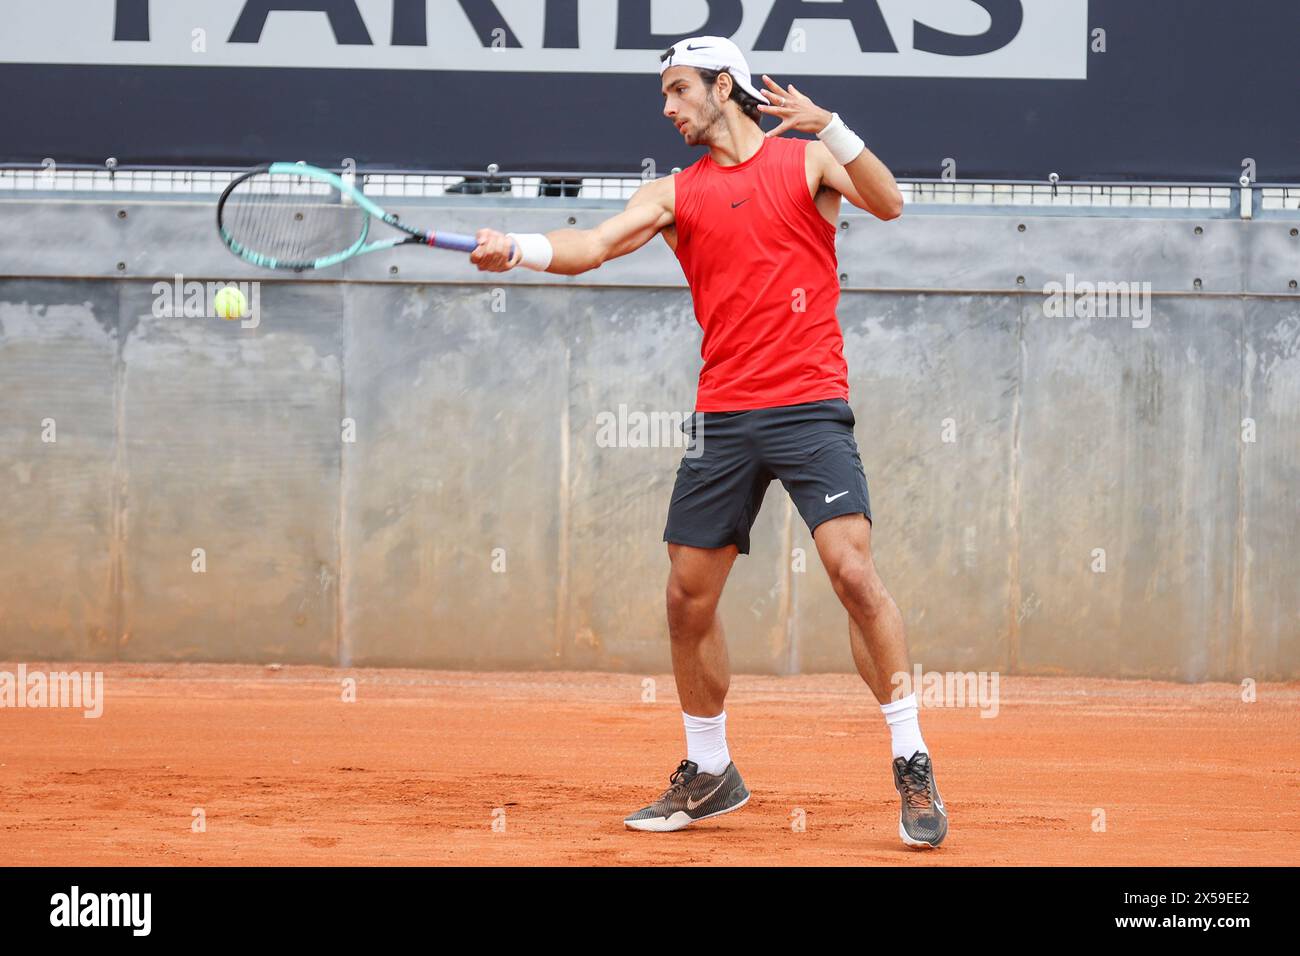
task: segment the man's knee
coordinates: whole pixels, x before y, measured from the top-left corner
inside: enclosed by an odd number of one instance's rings
[[[698,583],[674,574],[669,577],[666,594],[667,610],[670,622],[686,623],[711,620],[717,606],[720,595]]]
[[[850,603],[869,616],[875,616],[888,606],[890,598],[881,581],[870,558],[854,554],[837,563],[829,572],[834,589],[845,603]]]
[[[736,546],[705,550],[670,544],[669,553],[672,564],[666,592],[666,599],[670,628],[683,628],[688,632],[707,627],[711,624],[731,566],[737,555]]]

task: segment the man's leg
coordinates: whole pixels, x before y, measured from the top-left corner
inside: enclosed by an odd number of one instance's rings
[[[670,571],[666,597],[673,666],[687,739],[687,756],[671,776],[672,786],[655,802],[624,819],[629,828],[662,832],[679,829],[696,821],[736,810],[747,802],[750,795],[731,759],[726,744],[724,703],[730,680],[729,658],[717,606],[728,575],[738,553],[738,547],[702,548],[669,543]]]
[[[889,702],[895,686],[891,679],[898,674],[910,674],[911,669],[901,613],[879,577],[871,553],[871,523],[861,514],[836,516],[815,528],[814,540],[833,587],[849,614],[851,650],[859,673],[882,705]]]
[[[915,691],[896,701],[891,699],[897,675],[910,675],[910,665],[901,613],[877,573],[871,553],[871,522],[862,514],[846,514],[828,520],[815,527],[814,540],[833,587],[849,614],[851,647],[857,669],[878,700],[891,730],[895,785],[901,797],[899,838],[912,847],[937,847],[947,834],[946,811],[934,780],[929,753],[920,732]]]
[[[906,675],[910,679],[910,665],[901,613],[879,577],[870,551],[871,524],[861,513],[835,517],[816,526],[814,540],[833,587],[849,615],[851,648],[857,669],[881,705],[890,728],[893,756],[908,759],[917,751],[927,751],[919,727],[915,694],[911,693],[898,700],[893,699],[899,676]]]
[[[771,478],[753,454],[751,435],[755,412],[694,415],[689,425],[690,446],[679,467],[670,501],[664,534],[671,566],[666,594],[671,653],[687,742],[687,756],[670,776],[671,786],[654,802],[624,819],[629,828],[662,832],[679,829],[697,821],[741,808],[750,796],[730,756],[726,742],[724,703],[730,680],[729,658],[716,607],[737,554],[749,553],[749,534]]]
[[[722,711],[730,679],[729,656],[717,607],[730,570],[738,554],[736,546],[708,549],[668,543],[668,551],[671,564],[666,599],[673,668],[681,707],[686,714],[712,718]]]

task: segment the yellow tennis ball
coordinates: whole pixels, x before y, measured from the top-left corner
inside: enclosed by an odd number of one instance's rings
[[[235,286],[227,286],[218,291],[213,301],[213,305],[216,315],[228,320],[241,319],[247,315],[247,300],[243,293]]]

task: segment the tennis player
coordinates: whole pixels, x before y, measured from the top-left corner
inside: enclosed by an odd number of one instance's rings
[[[750,532],[770,481],[780,479],[807,524],[836,594],[848,612],[851,650],[859,673],[879,703],[891,735],[894,783],[901,798],[899,836],[908,846],[937,847],[947,833],[947,817],[919,725],[916,694],[891,701],[892,675],[911,673],[902,617],[873,565],[868,487],[856,444],[841,331],[836,315],[839,287],[835,237],[841,198],[885,221],[900,216],[903,200],[891,172],[839,118],[790,85],[784,89],[764,75],[765,91],[755,88],[744,55],[728,38],[702,35],[678,42],[659,58],[664,114],[688,144],[707,149],[688,169],[641,185],[623,211],[590,230],[562,229],[543,234],[505,234],[482,228],[471,260],[484,272],[521,266],[563,275],[581,274],[662,236],[681,263],[703,333],[702,359],[691,440],[706,439],[680,462],[664,534],[670,561],[667,608],[674,673],[683,712],[687,752],[659,800],[625,818],[627,828],[667,832],[740,808],[750,797],[727,747],[724,706],[731,670],[717,603],[736,556],[749,552]],[[780,122],[765,135],[759,124],[765,112]],[[816,134],[816,140],[780,136],[789,130]]]

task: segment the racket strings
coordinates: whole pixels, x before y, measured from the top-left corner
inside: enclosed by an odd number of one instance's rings
[[[341,203],[338,191],[328,184],[303,176],[281,173],[261,172],[248,177],[232,190],[223,203],[222,225],[227,237],[248,253],[286,263],[308,263],[347,251],[365,234],[367,214],[357,205]]]

